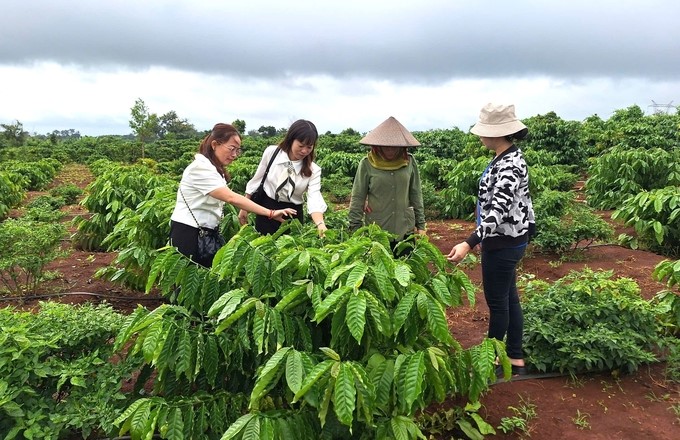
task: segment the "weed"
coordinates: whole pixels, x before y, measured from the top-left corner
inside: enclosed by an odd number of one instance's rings
[[[578,428],[582,430],[589,429],[591,428],[589,420],[588,420],[590,416],[588,413],[583,413],[579,410],[577,408],[577,415],[574,417],[572,417],[572,421]]]
[[[526,436],[530,437],[531,429],[529,422],[537,416],[536,409],[536,405],[532,403],[528,400],[524,400],[524,397],[520,396],[520,405],[516,407],[511,406],[507,407],[515,414],[511,417],[504,417],[501,419],[501,423],[497,428],[506,433],[517,431],[521,432],[520,437]]]

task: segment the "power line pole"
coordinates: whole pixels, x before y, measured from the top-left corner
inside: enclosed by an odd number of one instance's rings
[[[655,114],[659,114],[663,113],[668,114],[673,107],[672,102],[674,101],[672,101],[667,104],[661,104],[657,103],[653,100],[652,99],[652,104],[647,107],[653,107],[653,113]],[[661,109],[665,109],[665,111],[663,110]]]

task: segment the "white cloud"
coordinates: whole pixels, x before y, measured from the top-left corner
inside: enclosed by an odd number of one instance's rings
[[[673,0],[537,2],[532,0],[471,2],[432,0],[409,2],[344,0],[319,2],[310,0],[229,2],[206,0],[122,0],[106,3],[77,0],[5,0],[0,18],[0,80],[5,86],[0,104],[0,122],[20,120],[28,130],[42,133],[71,127],[85,134],[128,133],[129,108],[141,97],[154,114],[173,110],[203,130],[218,121],[245,120],[250,130],[261,125],[287,126],[292,120],[303,117],[315,121],[323,133],[351,127],[366,132],[392,114],[411,130],[457,126],[465,129],[473,123],[481,105],[489,101],[515,102],[520,117],[553,111],[565,119],[582,119],[596,112],[605,118],[614,110],[636,104],[645,109],[653,100],[660,102],[680,101],[680,58],[676,55],[680,29],[675,22],[680,15],[680,2]]]

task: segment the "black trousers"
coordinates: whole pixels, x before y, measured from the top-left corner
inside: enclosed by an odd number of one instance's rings
[[[289,208],[297,209],[297,215],[293,218],[297,218],[302,223],[304,224],[303,205],[299,205],[288,202],[277,201],[265,195],[263,200],[259,204],[269,209],[275,210]],[[266,216],[257,215],[255,221],[255,229],[263,235],[276,233],[282,223],[274,219],[270,219]]]
[[[507,355],[514,359],[523,359],[523,314],[516,285],[516,269],[517,265],[525,253],[525,247],[508,248],[486,251],[482,246],[481,261],[484,295],[490,311],[488,337],[503,341],[507,334],[506,349]]]

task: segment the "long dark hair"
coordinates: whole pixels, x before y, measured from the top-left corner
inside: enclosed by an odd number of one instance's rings
[[[210,160],[222,177],[228,180],[229,179],[229,175],[225,168],[217,159],[211,144],[213,140],[220,144],[227,142],[234,136],[241,136],[237,129],[232,124],[218,123],[214,125],[212,130],[201,142],[198,151]]]
[[[385,157],[381,146],[372,146],[371,149],[373,153],[377,155],[384,160],[388,160]],[[408,148],[403,147],[402,150],[401,155],[394,159],[393,160],[401,159],[404,160],[409,160]]]
[[[312,146],[312,151],[303,160],[301,174],[306,177],[310,177],[312,173],[311,165],[315,157],[315,148],[318,137],[318,132],[315,126],[311,121],[301,119],[294,122],[289,128],[284,139],[280,142],[279,147],[283,151],[287,153],[291,150],[293,142],[297,140],[303,144]]]

